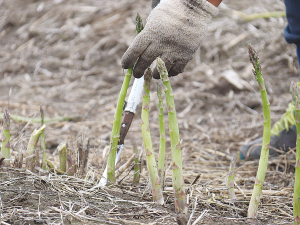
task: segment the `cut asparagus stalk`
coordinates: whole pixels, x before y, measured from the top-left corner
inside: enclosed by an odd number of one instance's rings
[[[164,90],[166,98],[166,102],[168,111],[169,125],[169,131],[171,142],[172,167],[173,177],[172,175],[173,182],[173,186],[175,194],[175,208],[176,212],[186,214],[187,210],[185,190],[185,186],[183,177],[183,173],[181,151],[180,140],[178,124],[176,113],[174,100],[174,96],[172,90],[169,80],[167,71],[164,63],[162,59],[157,58],[157,68],[159,72],[164,85]]]
[[[136,158],[135,157],[134,173],[133,183],[136,184],[138,184],[140,179],[140,165],[138,151],[137,146],[134,140],[132,140],[132,143],[134,151]]]
[[[46,126],[47,125],[44,125],[39,128],[40,129],[35,129],[32,134],[29,141],[27,149],[26,158],[26,168],[31,171],[33,172],[34,171],[36,166],[37,166],[36,156],[35,152],[37,147],[37,145],[39,138]]]
[[[235,178],[234,170],[236,166],[236,162],[237,158],[235,154],[233,154],[232,157],[230,165],[230,169],[228,177],[228,184],[227,184],[230,197],[232,201],[233,202],[234,202],[236,198],[234,188],[234,176]]]
[[[58,148],[59,158],[60,165],[59,166],[60,171],[64,172],[65,174],[67,167],[67,147],[65,142],[61,143],[57,148]]]
[[[77,143],[78,155],[77,168],[77,175],[81,177],[85,177],[87,173],[88,163],[88,159],[90,147],[89,144],[89,139],[84,136],[86,135],[82,135],[82,136],[78,138]]]
[[[41,147],[43,152],[42,167],[43,170],[47,170],[47,166],[46,159],[47,161],[46,155],[46,151],[45,136],[45,131],[44,129],[41,135]],[[41,125],[44,125],[44,112],[42,107],[40,107],[41,119]]]
[[[257,217],[258,207],[260,200],[261,195],[266,172],[268,163],[269,151],[270,144],[271,128],[270,112],[269,103],[265,86],[261,71],[261,67],[259,63],[259,58],[256,52],[253,47],[249,44],[249,54],[250,60],[254,68],[253,72],[258,83],[261,94],[262,101],[263,107],[263,114],[265,121],[264,120],[263,138],[261,152],[258,169],[256,178],[248,210],[248,217],[253,218]]]
[[[2,140],[1,153],[3,158],[5,158],[4,161],[5,166],[9,166],[10,164],[10,115],[8,109],[5,109],[3,116],[3,129]]]
[[[144,145],[146,156],[146,162],[152,188],[152,190],[153,200],[160,204],[164,203],[160,181],[153,149],[150,131],[149,122],[149,115],[150,93],[150,85],[152,77],[152,72],[150,68],[148,68],[144,75],[145,82],[144,83],[144,92],[142,104],[142,116],[141,114],[142,122],[142,133]]]
[[[71,156],[72,155],[67,154],[67,162],[68,166],[67,173],[69,176],[74,176],[74,175],[76,172],[76,165],[74,161]]]
[[[290,89],[293,97],[293,102],[295,106],[295,121],[297,132],[296,153],[295,177],[294,187],[293,206],[293,211],[294,223],[295,225],[299,225],[300,223],[300,89],[298,85],[294,82],[292,82],[291,85]]]

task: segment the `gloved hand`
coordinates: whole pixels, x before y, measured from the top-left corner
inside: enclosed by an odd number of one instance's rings
[[[152,6],[151,4],[152,8],[153,10],[160,2],[160,0],[152,0]]]
[[[217,8],[206,0],[162,0],[160,4],[154,9],[153,9],[148,18],[145,27],[141,33],[137,36],[124,54],[121,61],[123,69],[127,69],[133,66],[136,61],[133,72],[134,77],[139,78],[142,76],[147,67],[158,57],[163,58],[170,76],[175,76],[182,72],[187,64],[192,58],[193,53],[198,49],[207,32],[207,27],[212,17],[217,14],[218,10]],[[156,68],[153,72],[153,77],[159,80],[160,76]]]

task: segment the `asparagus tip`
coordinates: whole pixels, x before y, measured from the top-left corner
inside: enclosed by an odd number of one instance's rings
[[[44,112],[42,106],[40,106],[41,119],[41,123],[43,126],[44,122]]]
[[[149,67],[145,72],[144,76],[145,82],[146,83],[150,83],[152,78],[152,71]]]
[[[137,12],[136,21],[136,31],[138,35],[143,29],[144,28],[142,20],[139,14]]]
[[[3,118],[3,122],[4,128],[5,130],[9,130],[10,124],[10,117],[9,110],[7,109],[4,110]]]
[[[248,49],[250,61],[252,64],[255,70],[253,70],[253,74],[257,77],[257,70],[260,71],[261,69],[259,62],[259,57],[257,53],[251,44],[249,44],[248,47]]]
[[[161,58],[157,57],[157,69],[160,75],[163,82],[165,82],[169,80],[168,75],[168,73],[164,62]]]
[[[299,99],[300,89],[296,82],[292,81],[290,87],[290,91],[292,95],[294,103],[297,103],[295,102]]]

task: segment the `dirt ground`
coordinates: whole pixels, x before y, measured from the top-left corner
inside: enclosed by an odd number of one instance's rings
[[[134,21],[137,11],[145,22],[152,2],[143,0],[0,0],[0,103],[1,113],[9,105],[10,114],[31,118],[39,117],[39,106],[43,106],[47,118],[57,118],[46,124],[46,143],[49,159],[57,164],[57,145],[66,140],[71,149],[77,137],[84,135],[90,139],[90,153],[87,179],[50,174],[33,174],[23,169],[0,168],[0,179],[1,221],[5,224],[177,224],[172,195],[171,170],[167,170],[166,188],[164,192],[166,205],[161,207],[152,203],[145,166],[140,186],[131,185],[133,171],[125,172],[115,187],[91,190],[101,175],[105,164],[105,156],[109,143],[116,103],[125,72],[120,65],[122,55],[136,35]],[[251,43],[259,54],[271,106],[272,124],[279,119],[291,100],[289,86],[292,80],[297,81],[299,72],[294,45],[286,44],[282,34],[287,20],[283,17],[257,19],[248,21],[239,16],[241,12],[248,14],[285,10],[282,0],[264,0],[260,1],[230,0],[220,5],[220,11],[210,24],[208,34],[204,42],[182,74],[171,79],[174,94],[182,144],[184,177],[189,188],[188,201],[189,213],[196,207],[193,222],[202,212],[206,213],[198,224],[290,224],[292,220],[292,200],[295,156],[292,150],[288,155],[278,156],[270,159],[257,220],[251,221],[246,218],[248,205],[256,174],[258,161],[238,161],[235,180],[236,200],[234,206],[227,195],[226,183],[231,156],[238,153],[240,146],[262,135],[263,121],[260,94],[248,59],[247,44]],[[11,127],[13,156],[26,148],[31,132],[41,125],[32,121],[28,124],[22,120],[13,121]],[[135,139],[140,151],[142,144],[140,121],[141,110],[139,108],[125,142],[125,149],[121,157],[121,165],[133,154],[131,139]],[[158,112],[155,84],[153,80],[150,109],[150,127],[155,150],[159,145]],[[194,186],[189,185],[200,174],[200,178]],[[170,163],[169,143],[167,157]]]

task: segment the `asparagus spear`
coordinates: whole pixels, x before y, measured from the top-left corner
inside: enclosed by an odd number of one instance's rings
[[[269,151],[270,144],[271,128],[270,112],[269,103],[265,86],[261,71],[261,67],[259,63],[259,58],[256,52],[253,47],[249,44],[249,52],[250,62],[252,63],[254,68],[253,72],[255,76],[258,83],[261,94],[262,101],[263,107],[263,115],[265,120],[264,122],[263,137],[262,146],[259,164],[256,178],[255,183],[250,202],[248,210],[248,217],[256,217],[257,215],[258,207],[265,177],[266,172],[268,163]]]
[[[150,85],[152,77],[152,73],[150,68],[148,68],[144,75],[145,82],[144,83],[144,94],[142,104],[142,133],[144,145],[146,156],[146,161],[149,174],[150,180],[152,187],[153,200],[159,203],[159,204],[163,204],[164,202],[161,188],[160,179],[159,179],[157,167],[153,149],[150,131],[149,124],[149,114],[150,92]]]
[[[10,165],[10,115],[8,109],[5,109],[3,116],[3,129],[2,140],[2,144],[1,149],[2,157],[5,158],[4,161],[5,165]]]
[[[46,126],[47,125],[44,125],[39,128],[40,129],[35,129],[31,135],[29,142],[28,142],[26,160],[26,168],[30,170],[30,171],[34,171],[36,166],[37,166],[36,154],[35,153],[37,146],[37,145],[39,138]]]
[[[134,173],[133,183],[138,184],[140,179],[140,167],[139,156],[137,146],[135,141],[133,140],[131,140],[132,142],[133,147],[136,158],[135,157]]]
[[[67,169],[67,147],[65,142],[63,142],[56,148],[58,148],[59,158],[60,166],[59,164],[59,169],[65,173]]]
[[[228,185],[229,194],[231,198],[232,202],[234,202],[236,198],[234,190],[234,176],[235,178],[234,170],[236,166],[236,162],[237,158],[235,154],[232,157],[230,165],[230,169],[228,177],[228,182],[227,187]]]
[[[108,159],[106,168],[100,181],[98,186],[103,186],[107,184],[107,181],[111,183],[116,183],[115,172],[115,165],[119,156],[120,155],[124,145],[124,140],[132,121],[135,111],[126,113],[123,121],[125,122],[121,123],[122,111],[127,91],[128,87],[132,75],[133,67],[127,70],[120,93],[117,105],[111,138],[110,145],[110,151]],[[139,14],[137,14],[136,19],[136,30],[139,34],[143,28],[143,24]]]
[[[297,132],[296,153],[295,177],[294,188],[293,204],[293,208],[294,224],[296,225],[300,224],[300,135],[300,89],[298,85],[294,82],[292,82],[290,88],[291,93],[293,98],[293,102],[295,106],[295,121]]]
[[[43,170],[47,170],[47,164],[46,159],[47,161],[46,155],[46,151],[45,136],[45,132],[44,129],[41,135],[41,147],[43,152],[42,167]],[[40,107],[41,119],[41,125],[44,125],[44,112],[42,106]]]
[[[165,93],[168,112],[169,124],[169,131],[171,142],[172,165],[173,177],[173,186],[175,194],[175,206],[176,212],[186,214],[187,210],[185,190],[185,186],[183,176],[182,159],[181,155],[181,151],[179,131],[177,118],[176,113],[174,100],[174,96],[172,90],[165,65],[162,59],[157,58],[157,68],[159,72],[164,85],[164,91]]]

